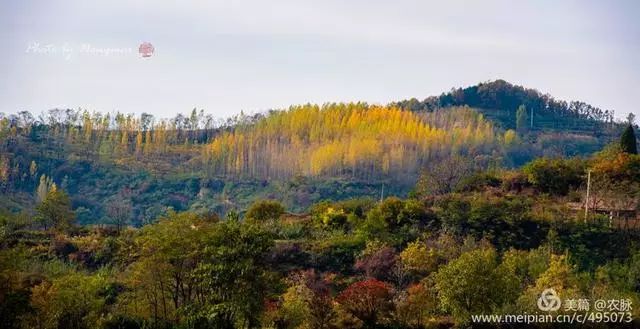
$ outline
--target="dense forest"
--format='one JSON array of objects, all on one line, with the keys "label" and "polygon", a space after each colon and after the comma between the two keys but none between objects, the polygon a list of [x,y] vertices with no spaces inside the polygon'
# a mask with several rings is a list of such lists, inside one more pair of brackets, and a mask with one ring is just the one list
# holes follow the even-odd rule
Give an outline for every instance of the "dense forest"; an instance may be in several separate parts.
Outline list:
[{"label": "dense forest", "polygon": [[492,125],[479,114],[467,108],[452,108],[422,117],[414,113],[393,108],[372,106],[364,104],[329,104],[321,107],[310,105],[290,108],[286,111],[276,112],[248,127],[242,127],[215,137],[210,146],[205,147],[205,167],[216,173],[235,177],[290,178],[296,175],[313,176],[355,177],[367,180],[386,176],[410,178],[429,162],[455,154],[490,154],[500,146]]}]

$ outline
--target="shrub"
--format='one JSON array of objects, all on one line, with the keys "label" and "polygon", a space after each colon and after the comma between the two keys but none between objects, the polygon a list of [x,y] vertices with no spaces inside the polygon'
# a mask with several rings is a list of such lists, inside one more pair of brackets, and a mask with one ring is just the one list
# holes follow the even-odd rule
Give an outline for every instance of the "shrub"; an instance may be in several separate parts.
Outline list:
[{"label": "shrub", "polygon": [[523,171],[527,176],[528,181],[537,189],[543,192],[558,195],[566,195],[572,189],[579,187],[582,182],[585,172],[586,164],[583,160],[577,159],[563,160],[565,159],[556,159],[540,158],[531,162],[524,166]]},{"label": "shrub", "polygon": [[273,220],[277,219],[285,212],[285,208],[280,202],[271,200],[262,200],[254,203],[247,211],[245,215],[246,218],[255,220],[261,222],[269,220]]},{"label": "shrub", "polygon": [[463,178],[457,185],[454,190],[456,192],[464,192],[481,191],[489,187],[499,187],[503,181],[491,174],[487,173],[476,173],[476,174]]}]

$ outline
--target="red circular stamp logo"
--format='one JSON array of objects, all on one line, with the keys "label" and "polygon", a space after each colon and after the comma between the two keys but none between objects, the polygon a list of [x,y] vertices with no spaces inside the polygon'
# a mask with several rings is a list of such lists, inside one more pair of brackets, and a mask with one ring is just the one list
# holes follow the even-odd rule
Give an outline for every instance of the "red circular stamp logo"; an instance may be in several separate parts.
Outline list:
[{"label": "red circular stamp logo", "polygon": [[152,44],[148,42],[143,42],[139,47],[139,52],[142,56],[143,57],[148,58],[146,57],[151,57],[155,50]]}]

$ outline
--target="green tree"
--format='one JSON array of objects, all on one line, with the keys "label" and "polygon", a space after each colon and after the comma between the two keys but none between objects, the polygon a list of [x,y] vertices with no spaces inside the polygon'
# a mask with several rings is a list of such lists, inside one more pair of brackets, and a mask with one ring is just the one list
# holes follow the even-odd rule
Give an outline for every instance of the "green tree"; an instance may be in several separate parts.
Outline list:
[{"label": "green tree", "polygon": [[435,276],[435,286],[441,306],[445,310],[450,312],[459,323],[469,322],[471,314],[486,314],[496,310],[512,297],[511,295],[514,290],[512,286],[515,281],[509,278],[499,266],[497,252],[491,248],[483,248],[464,253],[460,257],[439,269]]},{"label": "green tree", "polygon": [[526,133],[528,130],[528,116],[526,107],[524,105],[520,105],[517,110],[516,113],[516,130],[520,133]]},{"label": "green tree", "polygon": [[623,152],[630,154],[638,154],[637,146],[636,137],[632,124],[629,124],[622,134],[620,140],[620,144]]},{"label": "green tree", "polygon": [[328,328],[332,318],[334,316],[333,303],[330,292],[330,288],[326,281],[321,278],[314,270],[292,273],[287,280],[289,287],[282,296],[281,318],[288,328],[313,328],[321,329]]},{"label": "green tree", "polygon": [[42,224],[46,228],[51,227],[55,227],[59,229],[65,229],[70,227],[75,221],[75,213],[72,209],[70,200],[67,194],[64,191],[57,189],[54,184],[53,186],[45,198],[36,208],[37,213],[36,220]]},{"label": "green tree", "polygon": [[416,241],[409,243],[405,249],[400,253],[400,259],[405,268],[412,273],[416,273],[419,275],[425,275],[430,272],[431,272],[437,267],[439,259],[435,248],[430,248],[427,244],[417,239]]},{"label": "green tree", "polygon": [[45,281],[33,287],[31,297],[31,304],[35,312],[34,327],[45,328],[66,328],[75,329],[94,328],[99,321],[100,317],[105,313],[106,297],[104,293],[108,286],[108,274],[100,272],[92,275],[77,272],[72,272],[55,278],[51,281]]},{"label": "green tree", "polygon": [[558,256],[552,255],[549,261],[549,264],[545,271],[540,274],[536,279],[534,283],[529,286],[518,299],[517,305],[521,310],[526,311],[535,312],[539,311],[536,302],[545,289],[553,289],[562,300],[584,298],[585,296],[580,289],[580,278],[573,267],[568,261],[566,256]]},{"label": "green tree", "polygon": [[582,182],[586,167],[586,163],[579,159],[559,159],[539,158],[523,166],[523,171],[527,176],[528,181],[539,190],[543,192],[562,195],[566,195],[572,188],[577,188]]},{"label": "green tree", "polygon": [[246,218],[255,220],[261,222],[268,220],[273,220],[277,219],[285,212],[285,208],[280,202],[272,200],[263,200],[253,203],[252,205],[247,211],[245,215]]},{"label": "green tree", "polygon": [[235,328],[240,324],[250,328],[257,327],[260,314],[264,304],[264,300],[269,290],[270,275],[265,261],[267,253],[273,245],[273,240],[268,233],[256,225],[234,221],[224,221],[217,224],[208,238],[203,250],[203,259],[198,265],[192,276],[198,282],[197,290],[201,292],[201,301],[188,308],[189,321],[194,327],[223,328]]},{"label": "green tree", "polygon": [[[24,246],[19,246],[12,248],[4,248],[0,249],[0,283],[0,317],[0,321],[2,328],[11,329],[23,328],[20,324],[20,320],[32,310],[29,300],[31,293],[31,289],[28,277],[30,276],[29,267],[30,264],[29,259],[30,254]],[[0,213],[0,222],[2,218]]]},{"label": "green tree", "polygon": [[303,284],[291,285],[282,296],[281,317],[287,325],[288,328],[299,328],[307,325],[308,318],[310,318],[310,310],[307,301],[311,299],[311,292],[306,285]]},{"label": "green tree", "polygon": [[134,242],[136,253],[141,256],[128,267],[127,283],[131,289],[131,295],[124,300],[130,300],[134,310],[143,307],[143,315],[151,317],[154,323],[166,321],[178,323],[182,319],[177,311],[181,308],[190,305],[198,298],[203,298],[197,292],[197,280],[193,274],[197,266],[203,261],[206,242],[211,236],[214,229],[214,224],[193,213],[187,212],[180,213],[170,212],[167,216],[161,219],[155,224],[145,226]]}]

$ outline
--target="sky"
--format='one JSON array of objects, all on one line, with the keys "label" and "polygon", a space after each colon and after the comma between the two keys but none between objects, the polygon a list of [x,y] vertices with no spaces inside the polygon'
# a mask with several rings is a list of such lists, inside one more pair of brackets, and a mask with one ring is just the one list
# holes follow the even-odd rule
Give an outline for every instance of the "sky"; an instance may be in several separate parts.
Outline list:
[{"label": "sky", "polygon": [[[252,113],[287,107],[292,104],[358,101],[379,104],[414,97],[420,99],[484,81],[501,79],[548,93],[559,99],[584,101],[604,109],[614,110],[618,119],[633,111],[640,118],[638,95],[640,87],[640,0],[576,1],[554,0],[521,1],[505,0],[473,1],[346,0],[158,1],[125,0],[15,1],[0,0],[0,112],[11,113],[26,110],[37,113],[53,108],[85,108],[89,110],[137,113],[147,112],[165,118],[197,108],[221,118],[243,112]],[[138,50],[142,42],[150,42],[155,50],[150,57],[142,57]]]}]

